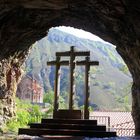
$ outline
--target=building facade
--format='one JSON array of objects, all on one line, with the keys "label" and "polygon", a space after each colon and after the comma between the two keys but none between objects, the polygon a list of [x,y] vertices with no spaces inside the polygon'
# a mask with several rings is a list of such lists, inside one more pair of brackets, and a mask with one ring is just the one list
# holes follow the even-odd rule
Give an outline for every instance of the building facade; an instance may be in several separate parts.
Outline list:
[{"label": "building facade", "polygon": [[43,103],[43,93],[44,89],[43,91],[43,86],[39,84],[37,80],[36,79],[26,75],[26,76],[23,77],[17,88],[17,90],[16,94],[19,99],[30,101],[32,103]]}]

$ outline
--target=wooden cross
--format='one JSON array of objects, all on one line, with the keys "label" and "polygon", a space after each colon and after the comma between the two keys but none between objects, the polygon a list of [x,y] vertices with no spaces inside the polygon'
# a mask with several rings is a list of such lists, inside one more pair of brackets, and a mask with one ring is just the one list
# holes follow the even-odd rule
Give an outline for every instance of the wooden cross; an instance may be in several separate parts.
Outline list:
[{"label": "wooden cross", "polygon": [[59,106],[58,99],[59,99],[60,89],[60,67],[61,65],[66,66],[64,65],[69,65],[69,61],[60,61],[60,56],[57,56],[56,59],[56,61],[53,61],[47,62],[47,65],[55,65],[56,67],[55,73],[55,77],[54,92],[54,114],[55,116],[55,112],[58,110]]},{"label": "wooden cross", "polygon": [[89,119],[89,109],[88,111],[89,103],[89,99],[90,91],[89,80],[89,76],[90,66],[97,65],[99,65],[99,62],[97,61],[90,61],[90,57],[87,56],[85,60],[81,61],[77,61],[76,64],[79,65],[84,65],[85,67],[85,93],[84,108],[84,119]]},{"label": "wooden cross", "polygon": [[78,56],[90,56],[90,52],[88,51],[84,52],[86,51],[82,52],[83,51],[78,52],[75,52],[74,47],[73,45],[70,50],[71,51],[61,52],[56,52],[56,56],[61,56],[65,57],[70,56],[70,65],[69,63],[70,67],[70,88],[69,103],[69,109],[72,110],[73,108],[73,96],[75,92],[75,87],[74,83],[75,79],[75,57]]}]

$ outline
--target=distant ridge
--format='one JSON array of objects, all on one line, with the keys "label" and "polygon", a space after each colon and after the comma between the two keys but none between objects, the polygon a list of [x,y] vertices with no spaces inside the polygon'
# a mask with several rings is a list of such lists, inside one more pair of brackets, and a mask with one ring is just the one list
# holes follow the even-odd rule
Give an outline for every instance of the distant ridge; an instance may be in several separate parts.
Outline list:
[{"label": "distant ridge", "polygon": [[[116,51],[114,47],[109,44],[97,41],[90,40],[77,37],[71,34],[66,33],[54,28],[49,30],[48,36],[39,41],[34,45],[31,53],[26,63],[26,68],[27,74],[31,73],[39,76],[35,76],[41,78],[37,80],[43,80],[40,82],[44,84],[44,90],[47,91],[53,88],[54,71],[54,67],[47,68],[46,61],[55,59],[55,52],[69,50],[70,46],[76,46],[76,49],[85,50],[91,50],[91,60],[98,60],[100,63],[99,67],[95,67],[91,68],[91,86],[90,90],[91,94],[90,101],[90,105],[96,109],[115,110],[119,110],[123,111],[128,110],[130,111],[131,107],[130,108],[131,102],[131,96],[130,91],[132,78],[128,70],[125,71],[123,70],[126,66],[122,59]],[[84,68],[80,67],[82,68],[77,68],[76,82],[77,86],[76,91],[76,102],[79,106],[83,106],[84,90],[80,90],[84,88],[83,77],[84,79]],[[61,78],[61,94],[69,91],[68,76],[69,71],[67,67],[62,67]]]}]

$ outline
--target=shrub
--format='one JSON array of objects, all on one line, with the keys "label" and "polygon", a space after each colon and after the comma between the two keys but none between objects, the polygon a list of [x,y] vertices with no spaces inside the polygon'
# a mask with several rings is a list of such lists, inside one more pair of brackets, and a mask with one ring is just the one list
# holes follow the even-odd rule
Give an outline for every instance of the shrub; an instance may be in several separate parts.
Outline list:
[{"label": "shrub", "polygon": [[8,131],[17,132],[19,127],[27,127],[28,122],[29,123],[38,122],[41,120],[43,113],[41,113],[40,108],[38,105],[32,105],[31,103],[27,102],[17,99],[16,100],[16,108],[17,106],[16,113],[16,117],[11,120],[7,122],[7,129]]}]

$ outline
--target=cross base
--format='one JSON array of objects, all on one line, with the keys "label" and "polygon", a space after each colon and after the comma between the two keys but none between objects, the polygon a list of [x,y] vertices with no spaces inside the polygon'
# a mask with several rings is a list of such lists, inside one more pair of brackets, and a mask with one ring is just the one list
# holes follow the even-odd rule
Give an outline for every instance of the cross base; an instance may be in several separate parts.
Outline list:
[{"label": "cross base", "polygon": [[73,110],[59,109],[61,110],[54,111],[53,116],[54,119],[58,118],[63,119],[82,119],[82,114],[81,110]]}]

